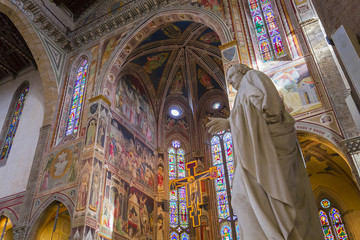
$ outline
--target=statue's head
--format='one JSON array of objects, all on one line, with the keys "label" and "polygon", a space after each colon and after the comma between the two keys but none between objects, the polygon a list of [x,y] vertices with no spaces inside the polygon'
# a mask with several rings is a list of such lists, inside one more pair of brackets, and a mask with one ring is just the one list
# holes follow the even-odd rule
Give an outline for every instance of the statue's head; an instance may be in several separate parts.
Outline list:
[{"label": "statue's head", "polygon": [[240,83],[245,74],[251,69],[251,68],[244,64],[236,64],[229,68],[229,69],[227,72],[227,76],[229,83],[233,86],[231,87],[235,88],[237,91],[240,86]]}]

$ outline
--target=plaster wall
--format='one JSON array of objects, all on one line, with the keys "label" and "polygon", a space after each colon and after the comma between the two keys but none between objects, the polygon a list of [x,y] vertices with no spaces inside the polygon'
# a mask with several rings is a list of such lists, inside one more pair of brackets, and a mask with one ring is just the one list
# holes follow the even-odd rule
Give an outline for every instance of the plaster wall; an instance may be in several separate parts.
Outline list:
[{"label": "plaster wall", "polygon": [[29,90],[14,140],[8,158],[2,162],[0,162],[0,182],[7,184],[2,184],[0,192],[0,199],[4,197],[18,193],[26,190],[28,180],[39,136],[39,130],[42,124],[44,115],[44,108],[43,89],[39,73],[33,70],[32,71],[22,74],[12,81],[10,81],[0,86],[0,125],[2,129],[4,123],[14,94],[18,87],[25,81],[29,81]]}]

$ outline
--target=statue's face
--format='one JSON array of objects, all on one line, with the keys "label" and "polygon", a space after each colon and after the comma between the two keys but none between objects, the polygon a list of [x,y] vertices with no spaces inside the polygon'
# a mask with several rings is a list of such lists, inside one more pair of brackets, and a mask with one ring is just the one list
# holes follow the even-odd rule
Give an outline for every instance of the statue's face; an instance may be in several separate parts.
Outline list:
[{"label": "statue's face", "polygon": [[236,70],[235,67],[231,67],[228,71],[227,73],[227,77],[229,82],[232,86],[234,88],[237,90],[239,89],[241,80],[244,76],[241,72]]}]

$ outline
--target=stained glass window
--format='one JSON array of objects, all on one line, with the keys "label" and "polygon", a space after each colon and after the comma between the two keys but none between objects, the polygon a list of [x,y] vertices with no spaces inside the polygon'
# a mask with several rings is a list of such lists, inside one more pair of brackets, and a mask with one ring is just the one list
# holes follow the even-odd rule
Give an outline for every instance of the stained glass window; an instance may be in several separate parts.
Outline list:
[{"label": "stained glass window", "polygon": [[215,179],[215,186],[217,201],[217,208],[219,220],[222,227],[220,232],[221,236],[221,239],[226,240],[239,239],[239,227],[237,223],[237,219],[230,206],[229,201],[229,197],[231,194],[231,188],[232,180],[234,172],[233,160],[232,143],[232,138],[230,132],[222,131],[212,137],[211,142],[211,148],[212,160],[213,166],[217,167],[218,174],[218,178]]},{"label": "stained glass window", "polygon": [[[189,236],[186,232],[189,226],[188,223],[188,212],[186,198],[186,190],[184,186],[180,188],[169,192],[169,205],[170,223],[171,231],[170,235],[170,239],[174,239],[178,240],[180,235],[180,240],[188,240]],[[186,177],[186,173],[185,154],[184,150],[180,146],[180,141],[172,141],[172,147],[168,148],[169,168],[169,180],[180,179]]]},{"label": "stained glass window", "polygon": [[72,98],[71,103],[67,126],[66,135],[69,135],[77,132],[78,130],[81,112],[84,93],[88,67],[88,63],[85,59],[80,65],[80,66],[77,71]]},{"label": "stained glass window", "polygon": [[11,148],[16,132],[24,106],[27,94],[29,90],[29,87],[30,86],[26,85],[20,89],[19,96],[16,100],[16,102],[13,107],[14,108],[9,110],[13,112],[11,117],[10,115],[10,123],[5,137],[1,152],[1,156],[0,160],[3,160],[7,158],[10,152]]},{"label": "stained glass window", "polygon": [[275,55],[276,58],[280,58],[286,55],[284,51],[284,47],[280,32],[276,22],[272,6],[269,0],[248,0],[249,5],[252,19],[256,34],[256,35],[263,61],[265,62],[273,60]]},{"label": "stained glass window", "polygon": [[[323,210],[319,210],[319,215],[320,221],[324,235],[324,239],[327,240],[347,240],[348,238],[343,221],[342,220],[341,215],[338,209],[332,207],[328,213],[324,212],[331,206],[329,199],[323,199],[320,203],[321,207],[322,206]],[[329,217],[330,215],[330,219],[329,221]],[[334,235],[336,235],[336,239],[335,237]]]}]

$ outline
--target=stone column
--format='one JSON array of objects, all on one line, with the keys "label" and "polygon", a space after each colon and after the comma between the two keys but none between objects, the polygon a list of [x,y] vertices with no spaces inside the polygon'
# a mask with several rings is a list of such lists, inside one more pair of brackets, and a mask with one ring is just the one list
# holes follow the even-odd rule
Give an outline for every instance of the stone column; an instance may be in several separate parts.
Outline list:
[{"label": "stone column", "polygon": [[101,213],[100,213],[102,202],[102,196],[105,177],[105,143],[108,134],[110,122],[110,113],[109,109],[110,103],[102,94],[89,100],[89,109],[87,110],[85,140],[82,152],[82,159],[80,162],[80,171],[78,177],[78,184],[73,221],[72,230],[71,235],[73,239],[98,239],[97,233],[99,226]]},{"label": "stone column", "polygon": [[354,138],[344,141],[344,145],[347,147],[350,154],[352,158],[352,162],[349,162],[349,163],[351,167],[352,173],[356,180],[358,188],[360,189],[360,137],[356,137],[358,138]]}]

